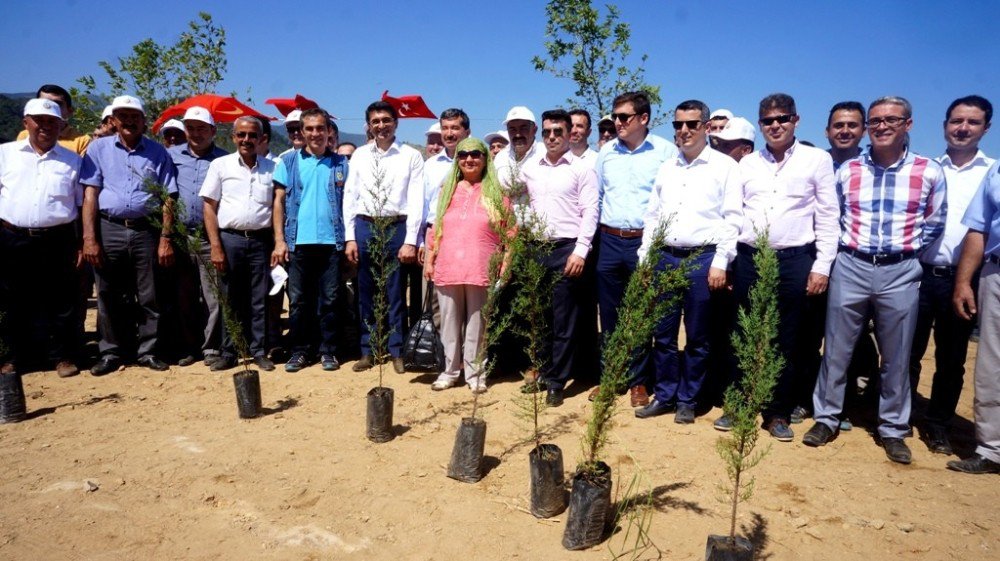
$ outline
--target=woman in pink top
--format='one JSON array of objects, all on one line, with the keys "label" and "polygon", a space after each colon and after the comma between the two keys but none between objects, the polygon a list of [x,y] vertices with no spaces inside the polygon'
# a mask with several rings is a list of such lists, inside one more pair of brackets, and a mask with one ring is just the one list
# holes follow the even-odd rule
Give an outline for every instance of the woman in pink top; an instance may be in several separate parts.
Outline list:
[{"label": "woman in pink top", "polygon": [[481,312],[487,298],[489,264],[492,257],[499,249],[500,239],[496,230],[504,205],[503,193],[487,146],[476,138],[467,138],[457,144],[455,162],[440,191],[433,233],[428,244],[429,252],[424,264],[424,277],[433,281],[438,298],[441,318],[441,336],[445,354],[445,368],[431,387],[435,390],[443,390],[455,386],[464,368],[465,380],[474,393],[486,392],[486,381],[479,374],[477,360],[484,334]]}]

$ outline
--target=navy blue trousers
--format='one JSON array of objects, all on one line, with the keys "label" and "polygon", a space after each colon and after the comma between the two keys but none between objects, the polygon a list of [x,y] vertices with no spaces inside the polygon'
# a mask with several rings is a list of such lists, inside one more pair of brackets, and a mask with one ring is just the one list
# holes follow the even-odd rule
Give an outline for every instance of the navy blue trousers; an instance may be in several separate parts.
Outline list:
[{"label": "navy blue trousers", "polygon": [[[405,240],[405,223],[399,222],[391,227],[391,239],[388,245],[388,259],[396,263],[388,275],[387,294],[389,306],[388,321],[389,336],[388,341],[389,354],[393,357],[401,357],[406,319],[406,308],[403,299],[402,278],[397,255]],[[373,224],[367,221],[358,219],[355,226],[359,255],[358,277],[360,296],[361,320],[361,350],[363,355],[372,355],[370,342],[371,330],[375,320],[374,315],[373,297],[375,290],[375,268],[369,248]]]}]

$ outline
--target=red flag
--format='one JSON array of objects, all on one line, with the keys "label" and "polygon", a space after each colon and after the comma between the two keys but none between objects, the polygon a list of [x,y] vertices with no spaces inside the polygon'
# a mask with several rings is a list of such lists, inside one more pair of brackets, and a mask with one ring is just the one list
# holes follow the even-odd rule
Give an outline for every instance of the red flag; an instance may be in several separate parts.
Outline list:
[{"label": "red flag", "polygon": [[295,98],[272,98],[265,100],[265,103],[274,105],[283,116],[287,116],[292,110],[304,110],[318,107],[318,104],[314,101],[305,97],[300,94],[296,94]]},{"label": "red flag", "polygon": [[437,117],[428,107],[420,95],[412,95],[402,96],[397,98],[388,96],[388,89],[382,94],[382,100],[393,106],[396,110],[399,118],[425,118],[436,119]]}]

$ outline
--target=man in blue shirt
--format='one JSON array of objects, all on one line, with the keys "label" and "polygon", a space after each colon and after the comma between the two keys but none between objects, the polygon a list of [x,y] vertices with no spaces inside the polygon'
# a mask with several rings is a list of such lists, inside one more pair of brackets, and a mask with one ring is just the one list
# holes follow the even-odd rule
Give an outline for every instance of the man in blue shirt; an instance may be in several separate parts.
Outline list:
[{"label": "man in blue shirt", "polygon": [[311,363],[317,352],[323,369],[329,371],[337,370],[341,366],[336,356],[336,302],[340,272],[340,262],[344,247],[343,190],[348,170],[347,159],[335,153],[329,142],[331,127],[328,114],[320,108],[302,111],[301,125],[306,147],[284,154],[275,170],[273,178],[275,190],[273,216],[275,245],[270,265],[288,263],[289,333],[292,354],[285,367],[286,372],[297,372]]},{"label": "man in blue shirt", "polygon": [[[116,97],[110,106],[118,133],[92,142],[83,161],[80,182],[84,187],[83,216],[83,258],[94,266],[97,286],[99,345],[101,357],[90,372],[97,377],[118,370],[127,357],[136,356],[140,365],[156,370],[168,370],[168,365],[156,357],[159,311],[154,279],[154,265],[171,266],[174,258],[170,237],[173,226],[171,198],[177,194],[174,166],[168,153],[161,145],[143,136],[147,126],[141,100],[128,95]],[[152,212],[162,213],[162,219],[153,219]],[[139,305],[138,314],[133,308],[133,301]],[[151,186],[159,193],[151,193]]]}]

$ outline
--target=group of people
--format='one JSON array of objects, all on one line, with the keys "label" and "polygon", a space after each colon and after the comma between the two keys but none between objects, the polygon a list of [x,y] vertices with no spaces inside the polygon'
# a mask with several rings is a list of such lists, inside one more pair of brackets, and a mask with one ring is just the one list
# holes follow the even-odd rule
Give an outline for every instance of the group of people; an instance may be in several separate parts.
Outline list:
[{"label": "group of people", "polygon": [[[936,371],[920,431],[932,452],[952,454],[949,429],[961,393],[969,339],[978,317],[982,328],[976,372],[977,454],[948,466],[969,473],[1000,473],[1000,283],[1000,173],[977,146],[990,127],[993,106],[979,95],[956,99],[944,114],[945,154],[935,159],[911,152],[912,107],[902,96],[836,103],[828,114],[826,151],[796,138],[799,116],[792,96],[771,94],[760,101],[757,124],[692,99],[674,107],[672,142],[649,132],[653,113],[645,92],[622,92],[599,123],[597,151],[589,146],[593,120],[586,111],[510,109],[500,131],[478,140],[463,109],[447,108],[427,134],[427,156],[395,138],[399,116],[394,105],[378,100],[365,109],[367,145],[339,145],[337,123],[321,108],[292,112],[283,123],[294,147],[277,157],[269,152],[270,123],[242,116],[232,126],[233,155],[215,145],[216,124],[209,110],[193,106],[163,134],[168,148],[149,137],[142,100],[126,95],[115,98],[93,139],[67,126],[73,103],[64,89],[47,84],[24,107],[24,139],[0,146],[0,310],[3,314],[4,374],[49,359],[61,377],[74,375],[81,327],[81,269],[91,268],[96,282],[100,357],[90,373],[104,376],[128,362],[166,371],[165,352],[181,366],[202,360],[215,371],[233,368],[242,357],[272,371],[278,350],[288,349],[284,369],[293,373],[317,362],[327,371],[338,370],[339,331],[352,314],[344,314],[344,268],[354,269],[360,353],[355,372],[373,367],[374,293],[383,289],[388,302],[388,351],[393,368],[402,374],[404,337],[423,299],[422,279],[431,282],[446,363],[431,389],[444,390],[464,382],[475,393],[488,391],[480,367],[490,263],[505,267],[503,233],[519,225],[508,220],[514,184],[525,187],[527,205],[542,225],[546,251],[540,259],[552,281],[544,368],[530,388],[545,390],[548,405],[559,406],[591,338],[614,331],[626,284],[642,258],[655,250],[659,269],[684,267],[689,282],[633,368],[629,399],[639,419],[673,413],[675,423],[690,423],[711,400],[709,377],[731,385],[741,377],[728,346],[737,307],[749,305],[757,241],[765,239],[779,259],[777,347],[786,360],[763,415],[764,429],[779,442],[795,438],[790,426],[811,415],[815,422],[801,439],[807,446],[823,446],[841,431],[852,356],[871,328],[881,356],[877,433],[889,460],[910,464],[911,409],[923,354],[934,331]],[[288,334],[280,332],[283,279],[278,266],[287,271]],[[383,271],[372,255],[376,244],[399,264]],[[667,224],[664,240],[652,239],[659,224]],[[677,341],[682,320],[687,338],[682,351]],[[713,426],[729,431],[725,415]]]}]

